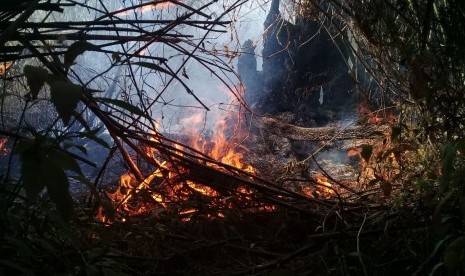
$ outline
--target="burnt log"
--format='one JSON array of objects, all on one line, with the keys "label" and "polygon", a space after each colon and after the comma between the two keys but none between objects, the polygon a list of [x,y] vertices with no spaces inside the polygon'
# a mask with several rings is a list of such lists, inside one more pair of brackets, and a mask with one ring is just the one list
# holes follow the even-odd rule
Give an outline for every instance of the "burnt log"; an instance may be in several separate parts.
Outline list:
[{"label": "burnt log", "polygon": [[356,125],[343,128],[329,127],[321,127],[307,128],[298,126],[284,122],[278,120],[270,117],[263,117],[259,119],[259,128],[266,133],[295,140],[308,141],[342,140],[355,139],[365,139],[380,138],[384,137],[389,129],[389,126],[385,125],[378,126],[368,125]]}]

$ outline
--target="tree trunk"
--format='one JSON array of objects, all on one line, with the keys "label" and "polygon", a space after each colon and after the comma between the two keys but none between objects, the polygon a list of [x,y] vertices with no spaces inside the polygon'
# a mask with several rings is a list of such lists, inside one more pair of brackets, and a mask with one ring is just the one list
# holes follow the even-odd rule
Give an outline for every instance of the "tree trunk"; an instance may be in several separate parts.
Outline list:
[{"label": "tree trunk", "polygon": [[272,134],[282,137],[284,137],[295,140],[317,141],[330,140],[364,139],[380,137],[383,137],[389,128],[388,126],[379,126],[367,125],[361,126],[357,125],[344,128],[326,127],[305,128],[283,122],[273,118],[267,117],[262,117],[259,121],[259,127],[266,132]]}]

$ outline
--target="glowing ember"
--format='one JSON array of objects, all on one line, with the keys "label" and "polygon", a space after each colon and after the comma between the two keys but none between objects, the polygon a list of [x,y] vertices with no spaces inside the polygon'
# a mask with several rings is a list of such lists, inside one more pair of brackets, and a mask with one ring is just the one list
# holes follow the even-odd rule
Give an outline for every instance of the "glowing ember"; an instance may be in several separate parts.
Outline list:
[{"label": "glowing ember", "polygon": [[354,149],[349,149],[347,152],[347,156],[350,157],[361,156],[362,149],[360,148],[352,148]]},{"label": "glowing ember", "polygon": [[4,155],[8,154],[9,150],[5,146],[8,141],[8,137],[3,137],[1,138],[0,139],[0,154]]}]

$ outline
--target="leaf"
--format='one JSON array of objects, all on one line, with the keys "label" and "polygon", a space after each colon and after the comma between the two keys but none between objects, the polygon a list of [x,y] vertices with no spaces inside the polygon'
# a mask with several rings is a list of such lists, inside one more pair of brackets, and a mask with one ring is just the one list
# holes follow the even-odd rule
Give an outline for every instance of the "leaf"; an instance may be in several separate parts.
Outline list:
[{"label": "leaf", "polygon": [[75,158],[69,153],[68,152],[55,149],[51,149],[47,156],[47,158],[57,166],[60,167],[65,170],[69,170],[81,175],[82,175],[81,169],[80,168]]},{"label": "leaf", "polygon": [[64,60],[65,68],[68,69],[74,62],[77,57],[78,56],[86,51],[100,51],[100,47],[86,41],[77,41],[72,44],[68,49],[64,55]]},{"label": "leaf", "polygon": [[373,147],[372,145],[364,144],[366,145],[362,145],[361,156],[364,160],[368,163],[373,151]]},{"label": "leaf", "polygon": [[25,190],[27,199],[32,201],[42,192],[46,184],[46,180],[42,172],[42,166],[43,162],[42,153],[38,150],[38,146],[33,143],[29,142],[20,141],[20,159],[22,164],[21,167],[21,173],[23,185]]},{"label": "leaf", "polygon": [[44,85],[45,82],[48,77],[49,74],[47,70],[42,68],[29,65],[26,65],[23,70],[25,76],[27,80],[27,83],[30,89],[30,95],[33,100],[37,99],[38,94],[41,89]]},{"label": "leaf", "polygon": [[26,193],[26,197],[30,200],[33,200],[47,187],[48,194],[54,203],[63,220],[66,222],[70,219],[74,212],[72,199],[69,190],[69,184],[68,179],[64,171],[65,168],[78,172],[81,171],[74,158],[53,147],[51,143],[43,137],[37,136],[34,141],[20,141],[18,146],[20,158],[22,164],[21,168],[22,180]]},{"label": "leaf", "polygon": [[151,120],[150,116],[137,107],[125,101],[120,100],[116,99],[104,98],[96,98],[99,100],[103,102],[109,103],[122,108],[128,111],[133,114],[141,116],[150,120]]},{"label": "leaf", "polygon": [[112,60],[115,62],[120,62],[121,60],[121,58],[119,54],[115,52],[113,52],[112,55]]},{"label": "leaf", "polygon": [[109,149],[110,149],[110,147],[108,143],[103,139],[95,135],[94,133],[90,132],[85,132],[87,133],[82,133],[82,137],[85,137],[90,139],[104,147],[104,148]]},{"label": "leaf", "polygon": [[50,86],[51,100],[64,124],[66,126],[68,125],[71,117],[78,103],[81,98],[83,90],[81,86],[77,85],[65,80],[50,79],[48,82]]},{"label": "leaf", "polygon": [[182,76],[186,77],[185,78],[189,79],[189,78],[186,71],[185,67],[183,67],[182,74]]},{"label": "leaf", "polygon": [[73,204],[72,198],[69,191],[69,182],[67,177],[63,169],[55,165],[50,162],[43,168],[47,170],[45,173],[47,177],[47,191],[50,197],[55,204],[57,210],[61,216],[61,217],[66,223],[70,220],[74,213]]},{"label": "leaf", "polygon": [[137,65],[148,68],[154,70],[159,71],[166,74],[173,76],[173,74],[169,71],[160,66],[153,63],[145,62],[136,62],[131,64],[136,65]]},{"label": "leaf", "polygon": [[79,150],[79,151],[85,155],[87,155],[87,150],[84,146],[77,144],[66,142],[63,143],[63,148],[66,150],[73,148],[75,148]]},{"label": "leaf", "polygon": [[95,184],[87,179],[85,176],[81,175],[76,175],[78,176],[72,176],[70,177],[84,184],[89,190],[90,191],[95,195],[97,195],[97,192]]}]

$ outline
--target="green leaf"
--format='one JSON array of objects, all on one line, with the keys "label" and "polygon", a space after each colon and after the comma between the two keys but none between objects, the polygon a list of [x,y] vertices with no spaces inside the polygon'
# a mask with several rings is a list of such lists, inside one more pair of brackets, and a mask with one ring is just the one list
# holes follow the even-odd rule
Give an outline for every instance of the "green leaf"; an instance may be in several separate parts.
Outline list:
[{"label": "green leaf", "polygon": [[44,85],[45,82],[48,77],[49,74],[47,70],[42,68],[29,65],[26,65],[23,70],[25,76],[27,80],[27,83],[30,89],[30,95],[33,100],[37,99],[38,94],[41,89]]},{"label": "green leaf", "polygon": [[153,63],[145,62],[135,62],[131,64],[134,65],[138,65],[150,69],[162,72],[163,73],[173,76],[173,74],[169,71],[160,66]]},{"label": "green leaf", "polygon": [[49,79],[48,82],[50,86],[51,100],[64,124],[68,125],[70,119],[73,114],[74,110],[77,106],[78,103],[81,98],[83,90],[81,86],[77,85],[65,80]]},{"label": "green leaf", "polygon": [[373,151],[373,147],[372,145],[364,144],[366,145],[362,145],[361,157],[367,162],[369,162],[369,160],[371,157]]},{"label": "green leaf", "polygon": [[69,47],[64,56],[64,63],[67,70],[74,62],[77,57],[78,56],[86,51],[100,51],[100,47],[90,43],[86,41],[76,41]]},{"label": "green leaf", "polygon": [[150,120],[151,120],[150,116],[144,112],[136,106],[132,105],[127,102],[120,100],[116,99],[104,98],[96,98],[99,100],[103,102],[109,103],[122,108],[128,111],[133,114],[141,116]]}]

